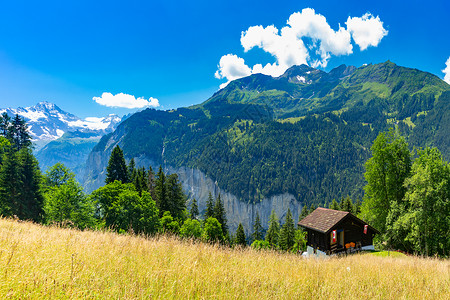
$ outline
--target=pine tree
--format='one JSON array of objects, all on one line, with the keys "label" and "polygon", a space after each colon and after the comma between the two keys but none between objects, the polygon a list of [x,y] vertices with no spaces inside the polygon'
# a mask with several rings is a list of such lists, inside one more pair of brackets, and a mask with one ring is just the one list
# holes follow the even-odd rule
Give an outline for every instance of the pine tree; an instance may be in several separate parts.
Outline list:
[{"label": "pine tree", "polygon": [[168,203],[166,185],[166,177],[163,171],[161,165],[160,167],[156,177],[155,188],[156,203],[161,217],[164,213],[166,211],[170,211],[170,208]]},{"label": "pine tree", "polygon": [[341,199],[340,208],[341,211],[346,211],[352,213],[353,213],[353,205],[352,201],[348,195],[346,198],[343,198]]},{"label": "pine tree", "polygon": [[9,139],[8,135],[9,129],[11,125],[11,119],[6,112],[3,112],[1,116],[0,117],[0,135],[8,139]]},{"label": "pine tree", "polygon": [[335,199],[333,199],[330,205],[330,209],[336,210],[340,210],[340,207],[338,203]]},{"label": "pine tree", "polygon": [[129,183],[128,176],[128,172],[123,153],[120,147],[117,145],[113,150],[110,157],[107,168],[107,173],[105,182],[108,184],[113,182],[116,180],[120,181],[123,183]]},{"label": "pine tree", "polygon": [[147,174],[147,182],[146,180],[147,189],[150,194],[152,198],[152,199],[156,199],[155,190],[155,183],[156,185],[155,179],[155,175],[151,166],[150,166],[148,171]]},{"label": "pine tree", "polygon": [[199,214],[198,206],[197,204],[197,200],[194,198],[191,205],[190,212],[190,218],[194,220],[195,218],[196,220]]},{"label": "pine tree", "polygon": [[246,238],[242,223],[239,223],[236,233],[236,238],[235,240],[237,245],[245,246],[246,244]]},{"label": "pine tree", "polygon": [[42,220],[43,214],[43,208],[44,200],[41,188],[42,175],[40,171],[38,163],[35,157],[34,157],[30,148],[22,148],[19,152],[19,170],[22,184],[21,191],[21,197],[19,198],[17,207],[13,207],[13,213],[23,220],[32,220],[36,222]]},{"label": "pine tree", "polygon": [[227,223],[226,212],[222,201],[221,200],[221,196],[219,193],[218,197],[215,202],[214,209],[214,216],[219,222],[222,225],[223,235],[226,236],[228,235],[228,230]]},{"label": "pine tree", "polygon": [[354,206],[353,211],[355,215],[359,215],[361,212],[361,206],[362,204],[360,199],[358,198]]},{"label": "pine tree", "polygon": [[253,227],[253,232],[252,236],[254,241],[257,240],[263,240],[263,229],[260,218],[259,214],[257,211]]},{"label": "pine tree", "polygon": [[175,173],[166,177],[166,183],[167,201],[169,210],[175,219],[180,219],[184,218],[183,213],[186,208],[186,198],[183,192],[181,184],[178,179],[178,175]]},{"label": "pine tree", "polygon": [[307,206],[306,207],[306,203],[302,208],[301,212],[299,216],[299,220],[298,220],[299,222],[308,215],[309,215],[310,212]]},{"label": "pine tree", "polygon": [[6,216],[13,216],[13,209],[18,205],[17,201],[21,196],[22,186],[23,184],[21,180],[19,162],[17,153],[11,150],[6,154],[4,155],[2,164],[0,170],[0,214]]},{"label": "pine tree", "polygon": [[288,209],[285,222],[281,229],[280,236],[279,244],[281,249],[286,251],[291,250],[295,243],[295,227],[290,209]]},{"label": "pine tree", "polygon": [[130,182],[135,182],[135,178],[137,174],[136,169],[135,162],[134,158],[131,158],[127,167],[127,174]]},{"label": "pine tree", "polygon": [[17,114],[16,114],[11,123],[8,129],[7,135],[9,138],[15,150],[19,151],[21,149],[30,147],[32,145],[31,141],[31,137],[28,130],[25,120]]},{"label": "pine tree", "polygon": [[204,217],[205,221],[206,220],[211,217],[214,217],[214,201],[211,192],[209,192],[208,197],[208,199],[206,205],[206,209]]},{"label": "pine tree", "polygon": [[269,220],[269,227],[265,237],[265,240],[270,244],[272,248],[276,248],[278,245],[280,230],[280,226],[277,215],[276,214],[274,210],[272,210]]},{"label": "pine tree", "polygon": [[316,208],[314,204],[311,204],[310,208],[309,209],[309,213],[312,213]]}]

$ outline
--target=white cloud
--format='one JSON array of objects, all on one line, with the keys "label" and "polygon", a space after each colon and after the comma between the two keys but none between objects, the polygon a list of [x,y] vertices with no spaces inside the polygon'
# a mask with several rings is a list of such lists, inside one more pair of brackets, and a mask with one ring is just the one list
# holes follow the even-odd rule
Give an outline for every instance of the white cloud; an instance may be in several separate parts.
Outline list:
[{"label": "white cloud", "polygon": [[240,41],[245,53],[257,46],[274,57],[275,62],[264,65],[256,64],[252,67],[246,65],[244,59],[230,53],[221,57],[215,77],[220,79],[225,78],[229,81],[220,87],[225,87],[228,82],[251,74],[260,73],[276,77],[281,75],[290,67],[294,65],[308,64],[314,67],[326,67],[328,62],[332,55],[348,55],[353,53],[352,37],[362,52],[370,46],[377,46],[383,37],[387,35],[388,31],[384,29],[380,18],[367,13],[361,17],[348,18],[346,24],[347,28],[339,26],[337,30],[332,29],[323,15],[317,14],[313,8],[306,8],[299,12],[293,13],[289,18],[286,26],[280,30],[273,25],[265,27],[260,25],[249,27],[246,31],[242,32]]},{"label": "white cloud", "polygon": [[378,16],[375,17],[369,13],[367,13],[360,18],[358,17],[349,17],[346,23],[347,27],[347,31],[351,33],[353,39],[362,51],[366,49],[370,46],[377,46],[380,42],[382,38],[388,34],[388,31],[384,29],[383,24]]},{"label": "white cloud", "polygon": [[448,83],[449,85],[450,83],[450,56],[446,62],[446,68],[443,70],[441,71],[445,74],[444,78],[444,81]]},{"label": "white cloud", "polygon": [[218,67],[220,68],[215,72],[215,77],[219,79],[225,78],[229,80],[220,86],[220,88],[224,88],[230,81],[247,76],[251,75],[252,73],[251,69],[246,65],[244,59],[232,54],[228,54],[221,57]]},{"label": "white cloud", "polygon": [[107,92],[103,92],[101,97],[93,97],[93,100],[99,104],[109,107],[116,107],[134,109],[134,108],[153,107],[158,107],[159,103],[158,99],[151,97],[148,100],[142,97],[136,98],[132,95],[121,93],[114,95]]}]

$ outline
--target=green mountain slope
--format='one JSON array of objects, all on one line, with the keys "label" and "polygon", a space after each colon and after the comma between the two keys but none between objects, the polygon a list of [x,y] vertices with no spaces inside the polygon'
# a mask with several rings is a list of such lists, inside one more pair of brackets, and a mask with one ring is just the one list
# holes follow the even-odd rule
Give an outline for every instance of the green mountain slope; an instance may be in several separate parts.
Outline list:
[{"label": "green mountain slope", "polygon": [[380,64],[369,65],[358,68],[341,66],[327,73],[304,65],[292,67],[283,75],[277,78],[258,74],[234,81],[200,105],[169,111],[146,110],[131,117],[120,125],[116,131],[104,137],[91,153],[87,172],[90,182],[98,180],[92,187],[102,184],[100,173],[113,146],[119,144],[123,149],[126,157],[144,157],[156,163],[176,167],[184,166],[200,170],[215,181],[220,188],[233,194],[243,201],[257,202],[264,198],[287,192],[303,203],[324,202],[347,195],[358,197],[362,195],[364,163],[369,157],[371,144],[379,132],[395,126],[411,140],[411,144],[417,146],[436,145],[446,158],[450,158],[449,141],[446,133],[450,132],[449,108],[450,86],[434,75],[417,70],[397,66],[390,62]]}]

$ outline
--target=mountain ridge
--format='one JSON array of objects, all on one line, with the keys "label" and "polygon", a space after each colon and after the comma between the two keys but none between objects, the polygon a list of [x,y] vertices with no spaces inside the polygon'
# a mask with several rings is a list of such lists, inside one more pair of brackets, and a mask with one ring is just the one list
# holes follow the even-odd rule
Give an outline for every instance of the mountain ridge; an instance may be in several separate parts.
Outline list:
[{"label": "mountain ridge", "polygon": [[[230,227],[242,222],[250,228],[256,211],[265,221],[273,208],[282,217],[285,212],[278,209],[290,207],[296,217],[302,205],[323,204],[349,195],[353,199],[362,198],[364,182],[364,164],[370,156],[370,148],[378,133],[392,127],[406,137],[412,147],[437,146],[446,159],[450,158],[448,134],[450,127],[450,86],[434,75],[414,69],[399,66],[389,62],[356,68],[340,66],[329,75],[303,67],[302,73],[292,71],[291,76],[274,78],[266,75],[257,74],[231,82],[204,102],[194,106],[167,111],[148,109],[134,115],[119,125],[115,131],[103,137],[89,155],[83,184],[88,192],[103,185],[108,157],[114,145],[120,145],[127,160],[134,158],[138,166],[158,168],[161,164],[166,171],[180,172],[180,178],[191,199],[196,197],[200,210],[205,209],[206,197],[204,191],[212,191],[215,196],[224,195],[224,204],[230,215]],[[311,83],[295,78],[310,71]]]}]

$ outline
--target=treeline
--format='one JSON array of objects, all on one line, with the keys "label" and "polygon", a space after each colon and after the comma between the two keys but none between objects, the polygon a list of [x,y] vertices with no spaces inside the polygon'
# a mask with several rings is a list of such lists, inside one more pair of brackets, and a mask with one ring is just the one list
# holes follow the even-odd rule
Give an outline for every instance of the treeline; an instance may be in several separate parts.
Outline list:
[{"label": "treeline", "polygon": [[[75,179],[75,175],[61,163],[57,163],[42,174],[37,161],[32,153],[31,140],[25,121],[17,115],[12,119],[4,113],[0,118],[0,215],[47,224],[57,224],[61,226],[83,229],[110,229],[118,232],[149,235],[160,234],[174,234],[186,238],[192,238],[209,242],[245,246],[250,240],[246,238],[242,223],[235,233],[230,233],[227,224],[226,212],[220,194],[215,200],[210,193],[206,210],[201,216],[195,198],[189,207],[185,206],[187,198],[183,191],[177,174],[165,174],[160,166],[156,175],[151,168],[137,168],[132,158],[127,165],[122,151],[118,145],[112,151],[107,168],[106,184],[89,195],[85,194],[82,187]],[[262,226],[257,220],[256,231],[252,240],[262,239]],[[271,238],[270,247],[275,248],[279,245]],[[294,243],[288,242],[286,247],[282,246],[278,249],[289,249]]]},{"label": "treeline", "polygon": [[361,217],[370,223],[382,233],[378,238],[381,247],[399,249],[411,253],[418,253],[424,255],[450,256],[450,164],[444,160],[438,148],[427,148],[410,151],[406,139],[393,130],[379,134],[372,146],[372,157],[365,163],[366,171],[364,175],[367,182],[361,213]]}]

